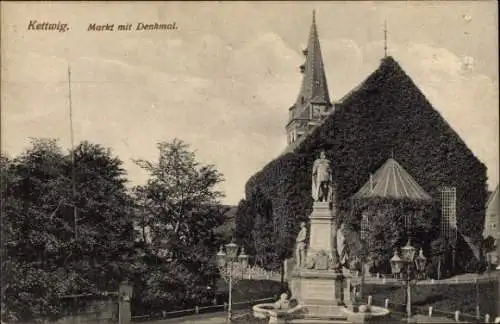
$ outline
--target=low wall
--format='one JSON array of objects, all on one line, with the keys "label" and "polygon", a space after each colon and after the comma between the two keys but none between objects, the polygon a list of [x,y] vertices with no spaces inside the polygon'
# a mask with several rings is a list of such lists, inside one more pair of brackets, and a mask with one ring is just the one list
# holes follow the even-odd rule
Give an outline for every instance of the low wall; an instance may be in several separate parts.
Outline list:
[{"label": "low wall", "polygon": [[61,301],[65,314],[56,320],[48,320],[38,319],[29,323],[16,323],[19,324],[41,323],[48,324],[92,324],[96,323],[103,324],[131,324],[130,300],[132,296],[132,287],[128,284],[122,284],[119,288],[118,292],[106,292],[99,294],[84,294],[61,296]]},{"label": "low wall", "polygon": [[65,296],[64,303],[68,305],[67,314],[61,318],[51,323],[56,324],[91,324],[89,323],[116,324],[118,321],[118,294],[115,293],[107,296],[99,295],[85,295]]}]

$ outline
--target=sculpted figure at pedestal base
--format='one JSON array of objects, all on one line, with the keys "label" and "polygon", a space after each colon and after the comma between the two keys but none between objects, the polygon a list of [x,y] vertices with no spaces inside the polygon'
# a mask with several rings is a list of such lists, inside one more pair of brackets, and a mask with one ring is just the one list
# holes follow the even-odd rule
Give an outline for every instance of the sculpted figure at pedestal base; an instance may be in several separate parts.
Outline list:
[{"label": "sculpted figure at pedestal base", "polygon": [[287,293],[282,293],[280,296],[279,300],[274,303],[275,309],[277,309],[286,310],[290,308],[290,302],[289,297]]},{"label": "sculpted figure at pedestal base", "polygon": [[334,250],[331,255],[329,259],[329,269],[336,270],[334,271],[340,272],[341,270],[341,264],[339,259],[340,259],[337,251],[335,250]]},{"label": "sculpted figure at pedestal base", "polygon": [[306,259],[306,246],[307,232],[306,223],[301,221],[300,226],[301,228],[297,236],[296,241],[296,263],[298,267],[302,267],[305,265]]}]

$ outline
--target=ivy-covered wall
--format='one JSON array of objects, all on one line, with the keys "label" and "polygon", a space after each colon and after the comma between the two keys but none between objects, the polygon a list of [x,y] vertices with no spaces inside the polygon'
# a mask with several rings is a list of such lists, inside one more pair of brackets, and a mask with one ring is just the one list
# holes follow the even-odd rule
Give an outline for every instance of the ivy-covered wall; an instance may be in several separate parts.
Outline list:
[{"label": "ivy-covered wall", "polygon": [[318,156],[321,149],[325,150],[334,167],[334,179],[337,184],[337,204],[344,210],[350,198],[389,157],[393,156],[434,199],[439,200],[439,186],[455,186],[457,191],[457,219],[459,232],[478,240],[482,233],[486,199],[486,167],[473,154],[458,135],[437,111],[431,105],[410,78],[391,56],[383,59],[378,69],[371,74],[362,85],[348,95],[343,101],[335,106],[335,111],[321,126],[316,129],[291,153],[285,154],[272,161],[249,179],[246,185],[247,198],[258,187],[272,200],[274,216],[283,219],[290,236],[296,236],[299,221],[307,218],[312,208],[312,200],[310,196],[312,163]]}]

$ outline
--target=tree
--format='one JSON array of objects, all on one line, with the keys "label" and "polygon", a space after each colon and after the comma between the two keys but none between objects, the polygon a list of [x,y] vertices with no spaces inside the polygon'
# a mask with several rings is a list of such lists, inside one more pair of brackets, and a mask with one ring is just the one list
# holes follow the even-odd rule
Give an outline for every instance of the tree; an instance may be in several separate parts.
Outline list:
[{"label": "tree", "polygon": [[364,248],[366,249],[367,257],[373,261],[377,267],[387,265],[394,252],[395,247],[401,242],[404,231],[404,229],[394,216],[391,208],[379,208],[382,206],[378,206],[378,208],[372,208],[373,213],[369,217],[369,224],[367,231]]},{"label": "tree", "polygon": [[[60,297],[67,294],[91,293],[103,290],[116,290],[117,284],[127,272],[128,262],[126,255],[130,250],[131,236],[128,208],[130,201],[124,185],[124,172],[121,168],[121,161],[99,145],[83,142],[74,150],[74,168],[69,154],[64,154],[55,140],[33,139],[31,147],[10,162],[5,160],[8,165],[2,179],[8,179],[6,186],[2,186],[2,197],[5,201],[5,214],[2,220],[2,229],[5,234],[4,257],[1,269],[7,284],[2,286],[3,319],[32,321],[37,318],[61,316]],[[73,169],[75,178],[75,195],[72,189]]]},{"label": "tree", "polygon": [[431,242],[431,250],[432,256],[431,260],[433,264],[437,263],[435,271],[438,280],[440,280],[442,276],[443,270],[444,256],[449,249],[448,248],[448,241],[445,236],[441,236]]},{"label": "tree", "polygon": [[112,156],[111,151],[99,145],[84,141],[77,146],[74,153],[75,163],[75,173],[77,188],[74,203],[77,209],[77,226],[76,230],[79,256],[74,259],[75,265],[81,267],[86,279],[95,291],[110,290],[116,289],[120,281],[128,278],[132,274],[128,264],[133,257],[132,199],[128,194],[125,186],[126,180],[121,159]]},{"label": "tree", "polygon": [[284,252],[282,235],[286,232],[286,228],[282,228],[284,225],[277,221],[273,214],[273,209],[271,200],[265,196],[258,187],[250,196],[247,200],[241,200],[238,208],[236,220],[236,229],[235,234],[238,241],[245,246],[247,252],[254,257],[256,263],[267,269],[275,269],[282,266],[282,262],[284,259]]},{"label": "tree", "polygon": [[273,223],[268,220],[263,216],[261,214],[257,214],[255,218],[254,229],[253,227],[252,233],[255,249],[255,262],[262,267],[267,269],[271,269],[277,265],[275,263],[276,259],[274,251]]},{"label": "tree", "polygon": [[239,203],[237,209],[235,219],[235,238],[238,244],[245,247],[247,254],[251,255],[255,255],[255,247],[253,241],[252,233],[254,226],[254,215],[251,214],[250,201],[242,199]]},{"label": "tree", "polygon": [[46,251],[50,249],[51,245],[46,243],[53,241],[54,235],[47,225],[53,212],[58,204],[58,196],[51,191],[57,186],[63,196],[65,187],[59,179],[59,175],[63,173],[65,158],[55,141],[41,140],[33,140],[32,146],[20,155],[12,160],[4,160],[2,167],[2,199],[5,207],[2,219],[2,237],[4,244],[2,267],[2,318],[9,321],[22,320],[30,320],[35,317],[61,312],[53,302],[57,297],[58,288],[64,289],[63,280],[58,281],[62,284],[57,286],[57,280],[51,271],[47,269]]},{"label": "tree", "polygon": [[140,281],[148,288],[139,293],[146,307],[154,307],[167,304],[180,307],[203,297],[215,274],[213,258],[220,242],[219,238],[214,234],[214,230],[223,223],[226,210],[220,203],[223,194],[215,188],[223,181],[223,176],[211,165],[203,165],[196,161],[195,155],[184,142],[176,139],[171,142],[162,142],[158,144],[159,158],[157,163],[137,159],[137,164],[149,173],[150,177],[145,185],[137,186],[134,190],[139,210],[146,214],[135,216],[142,222],[146,219],[152,233],[152,245],[145,248],[143,262],[147,264],[147,271],[140,273]]},{"label": "tree", "polygon": [[482,250],[486,253],[492,252],[496,250],[496,243],[495,239],[491,236],[487,236],[489,237],[484,238],[482,242]]}]

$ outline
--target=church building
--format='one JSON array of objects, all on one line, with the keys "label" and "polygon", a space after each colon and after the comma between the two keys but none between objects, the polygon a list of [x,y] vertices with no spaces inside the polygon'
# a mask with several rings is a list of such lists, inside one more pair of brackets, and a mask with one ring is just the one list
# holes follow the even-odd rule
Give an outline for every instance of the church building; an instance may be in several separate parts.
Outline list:
[{"label": "church building", "polygon": [[[270,162],[248,180],[246,186],[246,198],[250,198],[255,190],[260,190],[272,201],[274,222],[285,225],[289,238],[284,240],[292,251],[293,239],[297,233],[299,221],[307,220],[312,208],[310,179],[313,161],[323,149],[332,164],[336,189],[336,204],[340,218],[348,213],[352,199],[362,196],[369,197],[376,195],[387,198],[396,195],[403,199],[421,199],[435,203],[439,209],[441,223],[435,228],[453,244],[462,236],[472,248],[479,246],[482,239],[486,200],[486,167],[474,154],[450,125],[433,106],[393,57],[384,55],[378,68],[358,86],[337,101],[332,100],[328,87],[316,19],[314,12],[306,49],[302,51],[305,61],[300,67],[302,79],[298,95],[293,100],[293,104],[288,110],[288,120],[285,126],[287,141],[287,146],[282,154]],[[462,262],[468,263],[472,258],[462,256],[456,258]]]}]

